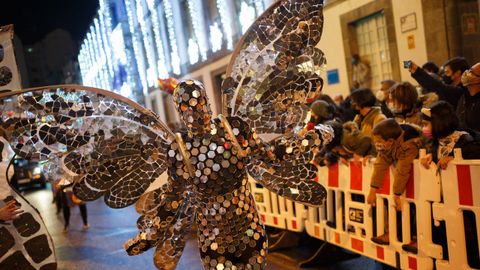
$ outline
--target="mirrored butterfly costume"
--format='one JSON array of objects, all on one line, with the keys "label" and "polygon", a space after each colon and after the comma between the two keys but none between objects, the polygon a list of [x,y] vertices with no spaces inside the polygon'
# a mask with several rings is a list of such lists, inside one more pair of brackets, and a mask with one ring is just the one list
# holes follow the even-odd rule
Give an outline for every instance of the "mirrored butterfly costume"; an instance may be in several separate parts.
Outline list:
[{"label": "mirrored butterfly costume", "polygon": [[[128,253],[133,256],[155,246],[154,262],[158,269],[174,269],[183,251],[186,237],[195,222],[201,256],[205,269],[264,269],[268,246],[265,230],[258,215],[253,198],[247,187],[247,173],[268,189],[289,199],[309,205],[320,205],[325,201],[326,190],[314,180],[317,169],[310,163],[314,150],[332,141],[333,131],[330,127],[321,125],[301,138],[292,132],[301,127],[308,111],[305,100],[321,90],[323,83],[317,72],[324,62],[323,53],[315,47],[320,38],[322,25],[322,1],[278,1],[260,17],[242,39],[232,57],[223,86],[229,116],[212,117],[205,89],[199,82],[188,80],[180,82],[173,92],[173,101],[187,129],[187,133],[175,134],[150,111],[127,99],[109,91],[79,86],[59,86],[24,90],[1,95],[2,126],[15,152],[27,158],[36,157],[49,160],[59,165],[63,172],[74,179],[73,192],[82,200],[94,200],[103,196],[106,204],[114,208],[125,207],[134,203],[141,216],[136,223],[141,233],[124,244]],[[168,180],[159,188],[146,193],[147,188],[166,170]],[[283,135],[268,143],[263,142],[257,133],[275,133]]]}]

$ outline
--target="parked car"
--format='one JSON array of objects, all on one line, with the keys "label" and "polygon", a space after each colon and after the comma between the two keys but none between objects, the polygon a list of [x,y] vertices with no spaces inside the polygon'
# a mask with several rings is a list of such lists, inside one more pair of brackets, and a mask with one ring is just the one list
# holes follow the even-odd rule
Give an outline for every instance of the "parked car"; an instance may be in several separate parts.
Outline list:
[{"label": "parked car", "polygon": [[46,178],[42,171],[42,167],[40,163],[35,161],[30,161],[23,159],[15,159],[13,163],[14,169],[14,174],[11,179],[11,185],[15,188],[19,190],[21,189],[25,189],[37,186],[42,188],[46,188]]}]

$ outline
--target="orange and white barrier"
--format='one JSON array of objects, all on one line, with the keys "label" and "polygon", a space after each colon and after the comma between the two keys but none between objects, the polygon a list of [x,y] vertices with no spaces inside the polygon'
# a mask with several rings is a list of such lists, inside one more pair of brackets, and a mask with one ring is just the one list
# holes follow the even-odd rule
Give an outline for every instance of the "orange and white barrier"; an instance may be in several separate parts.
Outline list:
[{"label": "orange and white barrier", "polygon": [[[457,153],[455,159],[450,162],[447,169],[441,171],[443,198],[443,203],[435,203],[433,206],[433,216],[435,220],[441,220],[445,221],[448,247],[448,260],[438,260],[436,263],[437,269],[474,269],[468,264],[467,251],[467,244],[466,237],[473,237],[466,233],[464,227],[464,211],[471,211],[475,216],[476,225],[477,238],[472,241],[477,241],[477,245],[480,245],[480,215],[480,160],[463,160]],[[480,255],[477,252],[477,260]]]},{"label": "orange and white barrier", "polygon": [[265,225],[296,232],[301,232],[305,230],[306,207],[301,204],[293,202],[275,194],[275,193],[269,191],[265,188],[258,184],[251,178],[249,181],[250,190],[254,196],[256,205],[259,212],[260,217]]},{"label": "orange and white barrier", "polygon": [[[471,211],[476,217],[477,242],[480,246],[480,160],[472,161],[457,159],[449,164],[448,168],[439,174],[434,165],[429,169],[424,168],[417,159],[413,162],[409,181],[402,199],[401,221],[397,219],[392,192],[393,184],[393,172],[391,168],[385,176],[384,185],[378,192],[376,207],[365,204],[370,188],[370,179],[373,168],[372,163],[365,166],[351,162],[347,165],[338,163],[330,167],[320,167],[317,179],[327,190],[327,203],[319,208],[308,207],[305,211],[303,206],[284,199],[251,182],[252,191],[255,195],[260,214],[266,225],[298,232],[304,229],[311,236],[390,265],[404,269],[443,269],[472,269],[468,264],[462,211]],[[432,226],[439,226],[439,221],[445,221],[448,244],[448,260],[444,260],[447,254],[442,254],[442,247],[433,242]],[[410,242],[412,238],[411,223],[416,221],[418,253],[414,254],[403,250],[402,245]],[[390,245],[379,245],[371,241],[372,236],[383,234],[388,225]],[[397,222],[401,222],[402,239],[397,239]],[[415,215],[410,212],[410,205],[414,205]],[[371,214],[376,211],[376,222]],[[383,218],[388,214],[388,222]]]}]

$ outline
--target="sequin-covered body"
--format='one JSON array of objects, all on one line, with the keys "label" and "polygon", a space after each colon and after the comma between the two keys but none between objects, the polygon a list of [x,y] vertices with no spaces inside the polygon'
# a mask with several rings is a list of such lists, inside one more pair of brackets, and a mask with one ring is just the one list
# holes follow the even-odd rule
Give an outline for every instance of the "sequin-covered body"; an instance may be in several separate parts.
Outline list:
[{"label": "sequin-covered body", "polygon": [[[212,122],[210,133],[195,137],[183,136],[183,138],[190,161],[195,171],[195,175],[191,178],[182,157],[177,150],[178,145],[174,143],[169,150],[168,173],[173,181],[183,181],[191,185],[192,189],[190,193],[194,196],[195,206],[195,219],[198,230],[198,236],[199,246],[205,268],[226,269],[254,269],[264,268],[267,249],[267,241],[265,231],[255,207],[253,197],[247,188],[247,182],[246,163],[249,158],[238,155],[237,150],[218,119]],[[253,155],[261,150],[249,128],[241,119],[234,117],[227,118],[233,131],[242,147]]]}]

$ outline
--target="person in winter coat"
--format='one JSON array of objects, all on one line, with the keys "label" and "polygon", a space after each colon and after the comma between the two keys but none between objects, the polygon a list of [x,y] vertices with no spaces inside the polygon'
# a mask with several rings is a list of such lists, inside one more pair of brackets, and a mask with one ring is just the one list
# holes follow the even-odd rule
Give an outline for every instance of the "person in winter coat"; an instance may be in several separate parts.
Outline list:
[{"label": "person in winter coat", "polygon": [[352,92],[351,97],[352,107],[357,110],[357,114],[353,120],[358,126],[361,132],[366,136],[372,137],[372,130],[375,125],[386,118],[382,113],[380,108],[375,106],[376,102],[376,98],[373,93],[370,89],[365,88],[363,89],[359,89]]},{"label": "person in winter coat", "polygon": [[[462,159],[480,159],[480,142],[476,140],[472,135],[472,131],[459,129],[459,121],[455,114],[452,106],[443,100],[435,103],[429,108],[422,109],[422,113],[423,125],[422,130],[424,135],[431,138],[433,145],[430,153],[420,159],[420,163],[428,169],[433,163],[437,164],[439,169],[446,170],[450,161],[454,160],[454,149],[461,149]],[[471,267],[476,269],[480,268],[480,259],[478,256],[479,252],[477,242],[476,222],[473,212],[467,211],[463,211],[465,236],[466,236],[467,254],[468,262]],[[446,247],[446,242],[442,244]],[[440,238],[445,240],[445,237]]]},{"label": "person in winter coat", "polygon": [[454,113],[453,107],[448,103],[444,101],[439,101],[431,105],[431,107],[422,109],[422,131],[425,136],[432,139],[432,147],[430,152],[424,157],[420,159],[422,165],[424,165],[428,169],[432,162],[434,162],[438,165],[440,169],[446,169],[449,163],[454,157],[454,149],[460,149],[462,154],[462,159],[480,159],[480,144],[472,135],[470,130],[463,130],[459,129],[459,123],[458,119]]},{"label": "person in winter coat", "polygon": [[457,85],[449,85],[435,79],[422,69],[413,62],[409,70],[412,74],[412,76],[423,88],[436,93],[440,99],[446,101],[452,105],[455,109],[456,114],[459,119],[459,128],[470,128],[480,133],[480,62],[473,65],[471,68],[464,71],[461,76],[461,83]]},{"label": "person in winter coat", "polygon": [[390,103],[389,107],[393,114],[396,121],[401,124],[408,123],[417,125],[421,124],[419,103],[418,100],[418,94],[416,88],[409,82],[404,81],[397,83],[391,87],[390,92]]},{"label": "person in winter coat", "polygon": [[[418,156],[421,143],[421,134],[419,130],[413,126],[408,124],[399,124],[393,119],[386,119],[377,124],[373,130],[374,139],[377,155],[373,167],[373,172],[371,177],[370,190],[367,199],[367,203],[375,206],[376,202],[376,195],[378,191],[383,185],[384,176],[388,171],[391,165],[394,165],[394,180],[393,189],[395,206],[397,211],[401,211],[402,207],[402,202],[400,197],[404,192],[410,177],[413,160]],[[389,244],[389,236],[388,231],[381,235],[373,238],[372,241],[379,244]],[[415,245],[414,242],[408,245]]]}]

